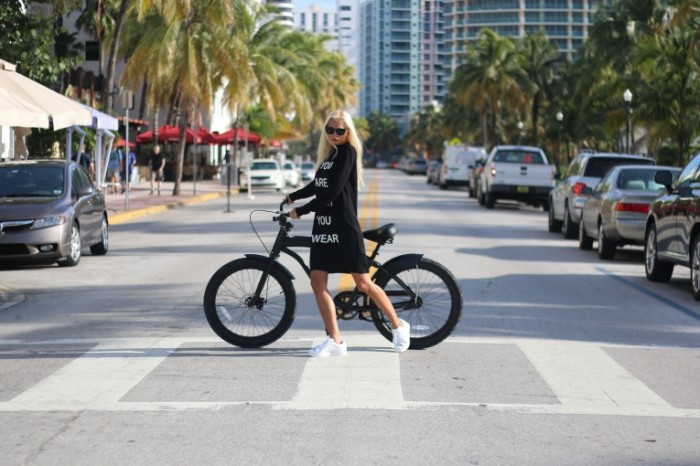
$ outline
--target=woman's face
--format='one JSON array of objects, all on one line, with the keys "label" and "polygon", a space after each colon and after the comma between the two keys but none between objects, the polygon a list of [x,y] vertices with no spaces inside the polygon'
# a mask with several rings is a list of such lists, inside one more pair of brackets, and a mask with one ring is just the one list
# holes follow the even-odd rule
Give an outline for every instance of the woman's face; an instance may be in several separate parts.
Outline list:
[{"label": "woman's face", "polygon": [[[347,142],[348,134],[348,130],[345,123],[343,119],[337,118],[330,118],[327,123],[324,129],[325,131],[326,137],[330,144],[334,145],[338,145],[343,144]],[[341,134],[337,134],[340,132]]]}]

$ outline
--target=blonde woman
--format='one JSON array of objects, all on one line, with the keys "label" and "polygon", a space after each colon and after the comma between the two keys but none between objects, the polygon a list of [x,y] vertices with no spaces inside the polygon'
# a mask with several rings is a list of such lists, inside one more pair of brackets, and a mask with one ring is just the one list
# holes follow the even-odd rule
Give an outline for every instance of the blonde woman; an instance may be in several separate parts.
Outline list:
[{"label": "blonde woman", "polygon": [[378,306],[386,316],[393,328],[393,349],[398,352],[406,351],[410,345],[410,327],[408,323],[398,318],[391,302],[383,290],[371,281],[363,237],[357,216],[358,190],[362,185],[362,142],[357,133],[351,116],[346,111],[335,111],[328,116],[324,124],[324,135],[320,140],[317,155],[317,168],[314,180],[304,187],[286,196],[285,201],[290,204],[297,200],[316,196],[310,202],[291,211],[290,218],[297,219],[311,212],[315,212],[310,253],[311,284],[328,336],[322,343],[310,350],[310,356],[345,356],[348,347],[341,337],[336,316],[335,305],[328,289],[328,278],[330,273],[350,273],[358,289],[369,296]]}]

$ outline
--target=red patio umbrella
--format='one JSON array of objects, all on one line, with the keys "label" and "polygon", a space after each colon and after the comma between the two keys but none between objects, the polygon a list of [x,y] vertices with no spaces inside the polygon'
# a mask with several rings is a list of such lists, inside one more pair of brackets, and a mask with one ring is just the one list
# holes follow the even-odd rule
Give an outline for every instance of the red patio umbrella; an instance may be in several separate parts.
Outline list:
[{"label": "red patio umbrella", "polygon": [[231,129],[223,133],[214,136],[214,143],[219,144],[233,144],[236,137],[236,131],[237,133],[237,139],[239,143],[243,143],[247,140],[248,144],[259,144],[262,140],[260,136],[254,133],[245,130],[241,128],[236,129]]},{"label": "red patio umbrella", "polygon": [[[158,128],[158,142],[177,142],[179,139],[180,128],[176,126],[165,125]],[[153,141],[153,131],[147,131],[136,136],[136,141],[139,143],[149,143]],[[186,143],[200,143],[200,138],[196,132],[188,128],[186,130]]]},{"label": "red patio umbrella", "polygon": [[[116,144],[116,147],[124,147],[126,142],[124,139],[120,139]],[[136,147],[136,144],[131,142],[129,144],[130,149]]]}]

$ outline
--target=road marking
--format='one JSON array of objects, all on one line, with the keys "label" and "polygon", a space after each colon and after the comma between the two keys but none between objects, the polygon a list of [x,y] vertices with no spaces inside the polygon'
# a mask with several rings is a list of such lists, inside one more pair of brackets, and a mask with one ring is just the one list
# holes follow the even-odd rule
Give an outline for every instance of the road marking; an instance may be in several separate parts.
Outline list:
[{"label": "road marking", "polygon": [[[157,401],[133,402],[120,400],[173,352],[184,343],[221,343],[217,338],[209,337],[106,339],[65,339],[36,341],[0,340],[0,346],[25,346],[95,343],[95,347],[9,401],[0,402],[0,412],[49,411],[104,411],[127,412],[186,411],[215,411],[256,405],[270,409],[296,410],[369,409],[467,409],[482,412],[504,412],[520,414],[542,414],[657,417],[700,419],[700,409],[674,408],[605,353],[604,348],[660,349],[685,349],[680,347],[614,344],[598,342],[577,342],[508,338],[448,338],[442,345],[510,344],[518,346],[557,397],[557,403],[542,404],[421,401],[406,401],[403,396],[400,369],[401,358],[410,358],[411,353],[397,354],[392,351],[387,340],[377,334],[352,334],[348,356],[341,358],[309,358],[301,375],[295,396],[289,401],[203,401]],[[280,351],[272,348],[265,348],[254,352],[255,358]],[[310,338],[289,338],[279,342],[308,342],[312,346]]]},{"label": "road marking", "polygon": [[95,347],[5,404],[4,410],[42,409],[49,410],[77,410],[89,408],[94,405],[114,404],[163,361],[180,343],[181,339],[165,338],[157,339],[131,339],[111,341],[99,344]]},{"label": "road marking", "polygon": [[[399,354],[394,352],[388,341],[379,335],[357,336],[352,337],[352,345],[346,357],[309,358],[302,374],[297,393],[291,401],[280,405],[284,409],[401,409],[405,407],[401,383]],[[321,340],[313,343],[319,344]]]},{"label": "road marking", "polygon": [[[376,171],[375,171],[371,180],[358,216],[361,230],[364,230],[378,227],[378,211],[379,177]],[[346,290],[353,290],[355,285],[351,274],[342,274],[339,279],[337,288],[338,292]],[[371,251],[375,247],[376,243],[366,240],[365,245],[367,252]]]},{"label": "road marking", "polygon": [[519,342],[518,346],[533,365],[557,397],[560,403],[572,411],[611,414],[625,412],[654,415],[663,415],[674,408],[625,369],[599,347],[584,343],[570,342],[564,345],[554,341],[548,342],[538,341],[536,342]]}]

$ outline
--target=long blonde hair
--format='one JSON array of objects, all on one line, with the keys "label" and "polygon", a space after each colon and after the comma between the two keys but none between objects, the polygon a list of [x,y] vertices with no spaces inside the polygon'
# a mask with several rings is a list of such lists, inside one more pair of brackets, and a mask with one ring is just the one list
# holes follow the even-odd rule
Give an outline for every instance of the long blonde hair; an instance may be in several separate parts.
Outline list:
[{"label": "long blonde hair", "polygon": [[[356,164],[358,190],[364,187],[362,158],[363,156],[363,144],[358,134],[352,118],[348,112],[341,110],[337,110],[329,114],[325,121],[323,126],[325,132],[325,127],[332,118],[343,120],[347,129],[347,141],[355,150],[357,155]],[[329,143],[324,134],[321,134],[318,147],[317,156],[317,167],[323,162],[329,154],[331,150],[337,151],[336,147]]]}]

